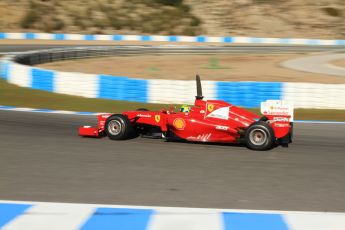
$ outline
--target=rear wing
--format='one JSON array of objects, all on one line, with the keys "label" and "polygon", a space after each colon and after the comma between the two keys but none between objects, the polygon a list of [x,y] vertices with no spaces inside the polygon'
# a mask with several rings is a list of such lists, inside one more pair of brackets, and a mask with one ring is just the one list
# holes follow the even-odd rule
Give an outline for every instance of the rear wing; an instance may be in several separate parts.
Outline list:
[{"label": "rear wing", "polygon": [[285,117],[289,116],[289,122],[293,122],[294,118],[294,110],[292,105],[284,101],[278,100],[268,100],[264,102],[261,102],[261,113],[266,116],[266,115],[271,116],[281,117]]}]

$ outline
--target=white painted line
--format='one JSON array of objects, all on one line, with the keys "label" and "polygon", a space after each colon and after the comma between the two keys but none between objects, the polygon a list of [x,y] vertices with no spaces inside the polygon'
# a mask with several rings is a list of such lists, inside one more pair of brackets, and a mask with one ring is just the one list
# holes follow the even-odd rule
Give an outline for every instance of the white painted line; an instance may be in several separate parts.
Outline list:
[{"label": "white painted line", "polygon": [[286,221],[290,228],[288,229],[293,230],[343,230],[345,226],[345,215],[343,214],[339,214],[331,213],[333,214],[325,213],[302,213],[304,214],[296,213],[289,213],[284,215],[284,220]]},{"label": "white painted line", "polygon": [[153,209],[157,210],[161,212],[187,212],[191,213],[200,212],[206,213],[207,212],[211,213],[218,212],[227,212],[248,213],[252,213],[273,214],[271,213],[277,214],[281,214],[283,215],[291,213],[298,214],[319,214],[323,215],[325,214],[330,215],[334,215],[332,214],[343,216],[345,219],[345,213],[341,212],[333,212],[301,211],[294,211],[272,210],[268,210],[234,209],[228,209],[206,208],[199,208],[177,207],[151,206],[146,206],[126,205],[96,204],[74,203],[67,203],[47,202],[25,201],[4,200],[0,200],[0,203],[17,204],[26,204],[35,205],[48,204],[52,205],[61,204],[67,205],[71,204],[78,205],[86,207],[99,208],[99,207],[106,208],[117,208],[140,209]]},{"label": "white painted line", "polygon": [[187,210],[179,210],[176,212],[172,207],[171,211],[160,211],[158,210],[152,218],[148,226],[148,229],[153,230],[177,230],[175,229],[182,230],[219,230],[223,229],[223,221],[219,212],[210,212],[200,211],[192,213]]}]

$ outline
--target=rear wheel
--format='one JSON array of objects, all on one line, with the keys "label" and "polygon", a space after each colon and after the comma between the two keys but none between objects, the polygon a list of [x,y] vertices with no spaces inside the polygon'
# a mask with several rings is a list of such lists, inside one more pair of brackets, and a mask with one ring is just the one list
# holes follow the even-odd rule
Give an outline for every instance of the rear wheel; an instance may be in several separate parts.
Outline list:
[{"label": "rear wheel", "polygon": [[271,149],[273,146],[275,142],[275,138],[273,129],[271,127],[268,123],[261,121],[251,124],[245,133],[245,141],[248,148],[261,151]]},{"label": "rear wheel", "polygon": [[121,114],[116,114],[111,116],[106,120],[105,127],[105,131],[109,138],[113,140],[121,140],[128,139],[134,136],[135,135],[135,131],[132,125],[126,116],[125,116]]}]

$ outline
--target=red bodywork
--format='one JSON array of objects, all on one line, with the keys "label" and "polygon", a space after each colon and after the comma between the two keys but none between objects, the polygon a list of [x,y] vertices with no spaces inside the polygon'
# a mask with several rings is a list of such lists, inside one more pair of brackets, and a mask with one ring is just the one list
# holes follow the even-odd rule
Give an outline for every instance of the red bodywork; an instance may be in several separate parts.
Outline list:
[{"label": "red bodywork", "polygon": [[[241,137],[246,128],[261,118],[261,116],[223,101],[219,100],[211,100],[205,101],[200,99],[196,99],[195,104],[188,113],[163,110],[159,111],[128,111],[121,113],[128,117],[133,126],[146,126],[159,127],[162,134],[172,133],[178,138],[190,141],[205,142],[234,143],[240,142]],[[282,138],[289,134],[291,127],[290,116],[278,115],[266,115],[268,122],[272,128],[276,139]],[[79,135],[93,137],[105,136],[105,123],[107,118],[113,114],[103,114],[97,116],[98,120],[97,127],[82,126],[79,130]]]}]

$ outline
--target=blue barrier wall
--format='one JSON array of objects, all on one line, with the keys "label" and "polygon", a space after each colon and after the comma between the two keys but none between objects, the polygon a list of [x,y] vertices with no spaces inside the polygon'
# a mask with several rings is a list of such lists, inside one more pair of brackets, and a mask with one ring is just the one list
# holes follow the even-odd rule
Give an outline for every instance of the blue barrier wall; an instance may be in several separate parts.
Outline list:
[{"label": "blue barrier wall", "polygon": [[[164,103],[171,104],[175,103],[184,104],[193,104],[195,93],[195,81],[171,80],[163,80],[157,79],[153,80],[137,79],[121,76],[59,72],[30,67],[4,60],[0,62],[0,77],[12,83],[24,87],[28,87],[40,90],[71,95],[93,98],[101,98],[115,100],[134,101],[132,102]],[[298,108],[345,109],[345,84],[292,83],[272,82],[227,82],[205,81],[203,85],[205,99],[215,99],[224,100],[232,104],[243,107],[254,108],[260,107],[260,103],[267,100],[284,100]]]},{"label": "blue barrier wall", "polygon": [[8,80],[10,69],[10,64],[6,62],[1,62],[0,60],[0,78],[2,78],[6,80]]},{"label": "blue barrier wall", "polygon": [[125,77],[112,76],[106,75],[99,75],[98,96],[99,98],[103,98],[117,100],[123,100],[141,102],[148,102],[148,80],[136,79],[129,78]]},{"label": "blue barrier wall", "polygon": [[31,87],[35,89],[47,91],[52,92],[54,92],[54,78],[55,72],[53,71],[38,69],[34,68],[31,70],[32,80],[32,85]]},{"label": "blue barrier wall", "polygon": [[282,83],[268,82],[216,82],[216,91],[217,99],[221,99],[236,105],[253,108],[260,107],[260,102],[268,100],[278,100],[282,99]]}]

